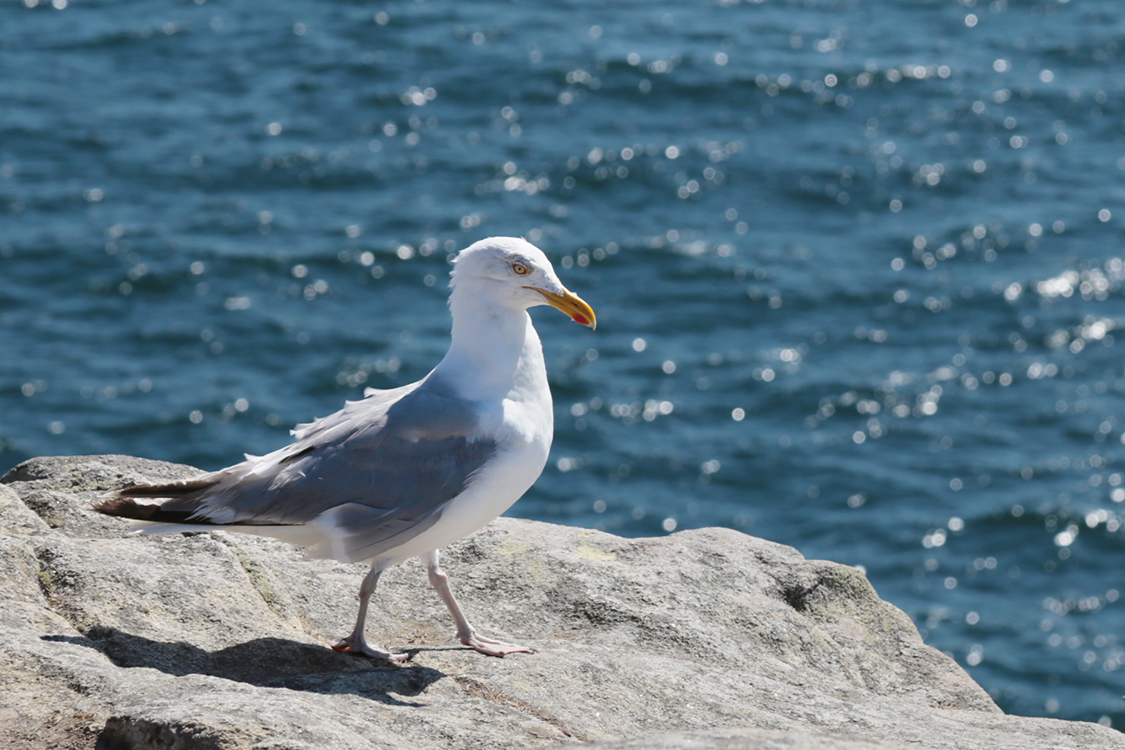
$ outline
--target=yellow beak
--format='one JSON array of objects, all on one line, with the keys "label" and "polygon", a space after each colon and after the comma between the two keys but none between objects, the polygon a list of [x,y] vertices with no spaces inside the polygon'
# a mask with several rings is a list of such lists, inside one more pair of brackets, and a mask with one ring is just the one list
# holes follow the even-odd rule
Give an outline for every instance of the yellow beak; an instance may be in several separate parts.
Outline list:
[{"label": "yellow beak", "polygon": [[596,316],[589,304],[568,290],[564,289],[564,293],[560,295],[537,287],[528,286],[524,287],[538,292],[546,299],[549,304],[567,315],[575,321],[596,330]]}]

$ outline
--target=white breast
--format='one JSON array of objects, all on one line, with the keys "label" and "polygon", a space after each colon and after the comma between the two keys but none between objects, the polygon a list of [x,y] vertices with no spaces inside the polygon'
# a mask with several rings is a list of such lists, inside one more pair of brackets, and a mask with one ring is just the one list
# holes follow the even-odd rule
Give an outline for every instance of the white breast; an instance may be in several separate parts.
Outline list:
[{"label": "white breast", "polygon": [[425,532],[391,553],[394,559],[387,561],[389,565],[444,547],[482,528],[509,508],[533,485],[546,463],[546,452],[538,447],[529,446],[520,450],[504,452],[489,462],[471,481],[466,490],[451,501],[442,514],[440,520]]},{"label": "white breast", "polygon": [[498,441],[499,451],[470,480],[465,490],[451,501],[436,524],[400,548],[393,550],[391,564],[441,548],[478,530],[510,508],[537,480],[546,463],[553,438],[553,409],[540,342],[529,322],[527,338],[510,389],[494,409],[485,409],[496,417],[486,431]]}]

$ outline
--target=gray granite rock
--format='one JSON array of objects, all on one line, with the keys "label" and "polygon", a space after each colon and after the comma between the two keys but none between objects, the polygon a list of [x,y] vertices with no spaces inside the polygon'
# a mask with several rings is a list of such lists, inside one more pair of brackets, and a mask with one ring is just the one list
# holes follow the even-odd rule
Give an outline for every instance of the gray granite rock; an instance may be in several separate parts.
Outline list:
[{"label": "gray granite rock", "polygon": [[297,748],[516,748],[590,743],[594,748],[712,750],[743,748],[1125,748],[1125,736],[1100,725],[1005,716],[956,663],[922,643],[908,616],[879,599],[863,575],[851,567],[805,559],[789,548],[719,528],[689,531],[652,539],[626,539],[586,530],[504,518],[450,548],[443,561],[469,616],[484,633],[537,647],[540,653],[493,660],[459,646],[447,614],[415,561],[385,573],[368,625],[371,639],[413,655],[401,666],[334,653],[326,645],[349,631],[364,567],[312,559],[277,541],[222,532],[130,537],[125,523],[89,510],[107,490],[122,484],[191,476],[193,468],[119,456],[32,459],[0,481],[0,747],[117,749]]}]

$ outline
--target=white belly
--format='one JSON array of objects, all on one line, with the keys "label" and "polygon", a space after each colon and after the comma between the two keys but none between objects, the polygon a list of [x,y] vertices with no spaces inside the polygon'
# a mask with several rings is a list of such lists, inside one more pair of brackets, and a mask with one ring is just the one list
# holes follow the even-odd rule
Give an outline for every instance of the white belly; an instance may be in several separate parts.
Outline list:
[{"label": "white belly", "polygon": [[389,552],[383,559],[388,567],[403,561],[444,547],[482,528],[509,508],[535,483],[546,463],[549,445],[534,444],[515,450],[506,451],[490,461],[473,479],[466,490],[452,500],[443,512],[439,521],[430,528],[404,545]]}]

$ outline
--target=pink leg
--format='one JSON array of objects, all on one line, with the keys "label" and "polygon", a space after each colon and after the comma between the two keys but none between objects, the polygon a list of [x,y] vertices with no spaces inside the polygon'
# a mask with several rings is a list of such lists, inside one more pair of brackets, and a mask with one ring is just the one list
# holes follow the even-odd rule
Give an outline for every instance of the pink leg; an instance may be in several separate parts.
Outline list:
[{"label": "pink leg", "polygon": [[438,550],[421,557],[427,568],[429,580],[449,610],[457,625],[457,634],[462,644],[486,655],[500,657],[513,653],[537,653],[533,649],[494,640],[477,634],[462,612],[450,588],[447,575],[440,568]]},{"label": "pink leg", "polygon": [[361,584],[359,595],[360,604],[356,624],[351,634],[333,645],[333,649],[340,652],[360,654],[372,658],[393,661],[403,661],[408,658],[408,654],[402,653],[393,653],[379,647],[373,647],[367,644],[364,636],[365,620],[370,599],[374,592],[382,570],[373,565]]}]

